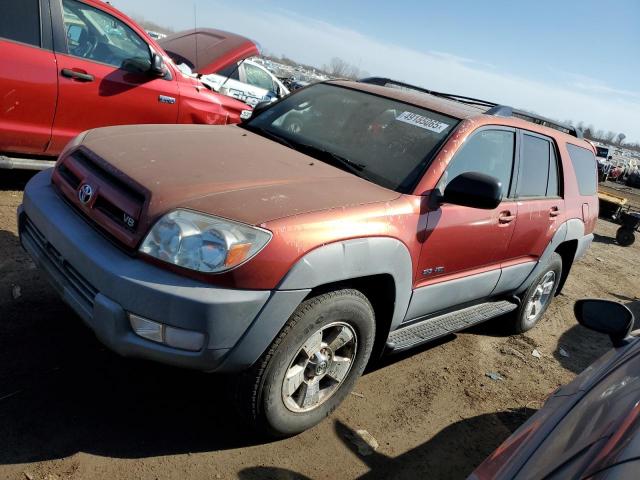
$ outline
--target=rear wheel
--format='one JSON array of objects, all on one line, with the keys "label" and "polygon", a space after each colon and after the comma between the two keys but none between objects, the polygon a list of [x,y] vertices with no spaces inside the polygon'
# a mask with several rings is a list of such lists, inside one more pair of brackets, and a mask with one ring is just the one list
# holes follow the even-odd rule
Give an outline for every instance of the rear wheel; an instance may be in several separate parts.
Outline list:
[{"label": "rear wheel", "polygon": [[243,376],[238,388],[238,404],[243,407],[244,413],[258,429],[271,435],[279,437],[297,434],[313,426],[332,413],[350,391],[366,366],[374,343],[375,329],[374,311],[368,299],[358,290],[345,289],[317,296],[302,303],[287,322],[279,335],[255,366]]},{"label": "rear wheel", "polygon": [[512,321],[512,330],[516,333],[521,333],[531,329],[537,324],[545,312],[552,300],[558,287],[562,272],[562,259],[560,255],[554,252],[551,256],[543,271],[539,274],[526,291],[521,298],[521,304],[516,313]]},{"label": "rear wheel", "polygon": [[616,233],[616,240],[620,246],[630,246],[635,242],[635,238],[634,231],[630,229],[624,227],[620,227]]}]

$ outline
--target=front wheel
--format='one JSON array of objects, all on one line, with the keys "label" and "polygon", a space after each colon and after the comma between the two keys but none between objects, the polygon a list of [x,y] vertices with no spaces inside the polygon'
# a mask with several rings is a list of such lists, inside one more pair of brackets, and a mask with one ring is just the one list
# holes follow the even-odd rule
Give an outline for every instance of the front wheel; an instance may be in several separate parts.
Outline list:
[{"label": "front wheel", "polygon": [[522,333],[531,329],[537,324],[545,312],[554,296],[560,282],[562,271],[562,259],[560,255],[554,252],[543,270],[536,278],[525,292],[521,298],[521,303],[512,321],[512,331],[515,333]]},{"label": "front wheel", "polygon": [[375,335],[375,321],[373,308],[367,298],[358,290],[346,289],[323,294],[307,300],[301,304],[287,322],[281,332],[255,366],[242,377],[238,391],[238,404],[243,407],[244,413],[258,429],[277,437],[290,436],[301,432],[313,426],[332,413],[348,394],[363,371],[371,354]]}]

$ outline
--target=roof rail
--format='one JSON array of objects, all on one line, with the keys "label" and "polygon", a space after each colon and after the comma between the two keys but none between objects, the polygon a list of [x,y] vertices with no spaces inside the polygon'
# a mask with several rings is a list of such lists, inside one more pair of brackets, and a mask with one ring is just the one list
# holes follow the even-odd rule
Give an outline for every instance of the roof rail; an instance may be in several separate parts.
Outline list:
[{"label": "roof rail", "polygon": [[487,115],[492,115],[506,117],[515,117],[536,124],[557,130],[579,138],[583,138],[583,134],[581,130],[571,125],[566,124],[540,116],[536,114],[521,110],[513,109],[512,107],[503,105],[498,105],[484,112]]},{"label": "roof rail", "polygon": [[383,77],[367,77],[358,81],[361,83],[404,88],[460,102],[465,104],[490,107],[484,114],[505,117],[514,117],[563,132],[578,138],[583,138],[583,132],[579,129],[571,125],[566,124],[531,113],[516,109],[506,105],[501,105],[491,102],[475,98],[439,92]]},{"label": "roof rail", "polygon": [[382,86],[394,86],[412,90],[440,97],[449,99],[463,103],[473,105],[489,107],[493,107],[498,104],[491,102],[475,98],[452,94],[426,89],[425,88],[402,82],[383,77],[368,77],[359,80],[357,82]]}]

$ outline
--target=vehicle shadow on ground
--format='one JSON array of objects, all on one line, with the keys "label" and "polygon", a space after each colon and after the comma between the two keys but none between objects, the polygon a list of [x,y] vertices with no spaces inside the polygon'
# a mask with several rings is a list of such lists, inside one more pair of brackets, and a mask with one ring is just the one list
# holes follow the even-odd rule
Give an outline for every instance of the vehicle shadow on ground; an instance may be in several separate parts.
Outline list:
[{"label": "vehicle shadow on ground", "polygon": [[[454,423],[446,427],[429,440],[414,448],[394,458],[378,452],[371,452],[367,455],[360,454],[352,439],[358,434],[340,421],[335,422],[336,433],[346,448],[352,451],[370,470],[359,479],[411,479],[422,478],[453,479],[464,478],[470,474],[473,467],[478,465],[514,431],[533,414],[536,410],[523,408],[488,414],[484,414]],[[303,480],[309,478],[296,472],[278,467],[259,466],[245,469],[239,472],[238,477],[243,480],[282,479],[296,479]]]},{"label": "vehicle shadow on ground", "polygon": [[[607,335],[595,332],[577,324],[563,333],[558,341],[558,347],[553,353],[554,358],[565,368],[577,374],[581,373],[585,369],[600,357],[613,348],[611,341]],[[636,319],[634,329],[640,328],[640,300],[623,303],[633,312]],[[613,295],[622,300],[632,300],[630,298],[618,295]]]},{"label": "vehicle shadow on ground", "polygon": [[596,242],[606,244],[617,245],[615,238],[601,235],[594,233],[594,237],[593,241]]},{"label": "vehicle shadow on ground", "polygon": [[0,326],[0,347],[2,362],[0,366],[0,464],[12,464],[64,458],[80,451],[106,457],[135,458],[194,452],[223,450],[265,443],[246,427],[233,411],[229,391],[229,382],[227,378],[140,361],[121,358],[101,345],[66,305],[50,303],[31,315],[4,307],[2,312],[21,324],[7,333],[4,325]]},{"label": "vehicle shadow on ground", "polygon": [[22,191],[30,179],[38,172],[29,170],[2,170],[0,173],[0,191]]}]

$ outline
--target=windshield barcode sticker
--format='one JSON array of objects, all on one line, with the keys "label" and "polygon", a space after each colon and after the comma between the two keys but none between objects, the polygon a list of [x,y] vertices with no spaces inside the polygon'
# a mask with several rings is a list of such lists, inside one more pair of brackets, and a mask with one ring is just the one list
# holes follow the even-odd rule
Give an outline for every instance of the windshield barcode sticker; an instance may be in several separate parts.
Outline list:
[{"label": "windshield barcode sticker", "polygon": [[396,120],[429,130],[438,133],[440,133],[446,129],[449,125],[445,123],[411,112],[405,111],[395,118]]}]

